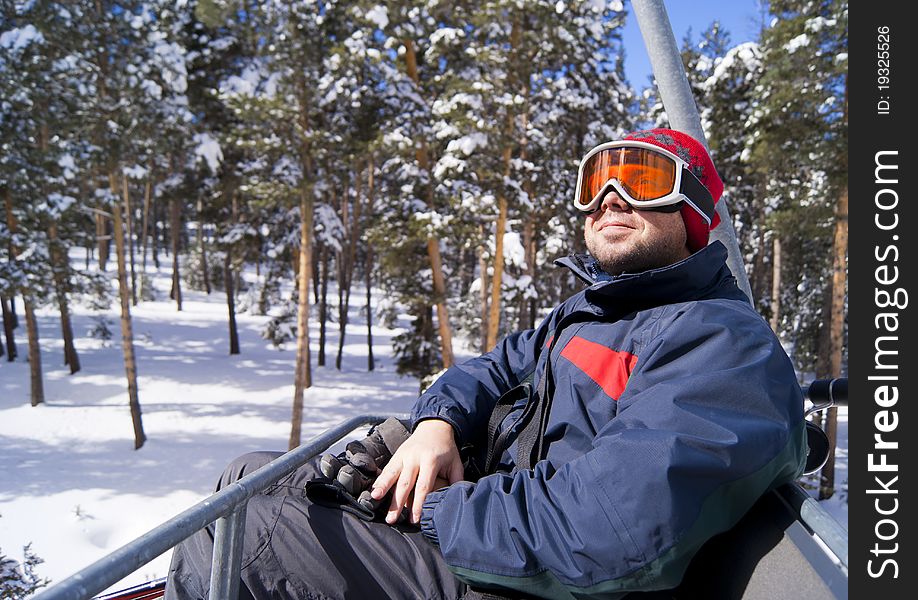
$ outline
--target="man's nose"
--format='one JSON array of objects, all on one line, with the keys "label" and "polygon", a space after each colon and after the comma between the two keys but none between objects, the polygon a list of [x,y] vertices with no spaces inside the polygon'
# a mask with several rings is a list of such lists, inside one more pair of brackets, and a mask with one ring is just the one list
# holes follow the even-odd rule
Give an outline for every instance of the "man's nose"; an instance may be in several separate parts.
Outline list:
[{"label": "man's nose", "polygon": [[627,211],[631,209],[631,206],[623,199],[621,197],[614,188],[608,191],[603,198],[601,204],[601,208],[604,210],[610,210]]}]

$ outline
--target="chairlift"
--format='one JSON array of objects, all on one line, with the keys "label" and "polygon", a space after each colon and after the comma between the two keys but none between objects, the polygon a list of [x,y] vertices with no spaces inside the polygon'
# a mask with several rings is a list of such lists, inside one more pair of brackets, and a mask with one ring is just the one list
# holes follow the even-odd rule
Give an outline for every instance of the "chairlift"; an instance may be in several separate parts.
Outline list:
[{"label": "chairlift", "polygon": [[[795,481],[764,494],[735,527],[709,540],[693,558],[680,585],[671,591],[634,593],[628,598],[741,598],[745,600],[798,597],[814,600],[847,598],[848,568],[848,532]],[[359,415],[341,423],[227,487],[36,596],[36,600],[156,600],[164,596],[165,579],[155,580],[102,596],[96,595],[216,520],[211,596],[213,600],[235,599],[238,594],[243,528],[247,500],[360,427],[376,425],[392,415]],[[663,0],[631,0],[671,127],[685,132],[705,143],[705,138]],[[847,404],[847,378],[814,381],[803,391],[812,405],[807,415]],[[741,289],[752,297],[725,200],[717,206],[722,224],[711,234],[728,248],[728,263]],[[827,461],[831,450],[825,431],[808,421],[806,475],[818,472]]]}]

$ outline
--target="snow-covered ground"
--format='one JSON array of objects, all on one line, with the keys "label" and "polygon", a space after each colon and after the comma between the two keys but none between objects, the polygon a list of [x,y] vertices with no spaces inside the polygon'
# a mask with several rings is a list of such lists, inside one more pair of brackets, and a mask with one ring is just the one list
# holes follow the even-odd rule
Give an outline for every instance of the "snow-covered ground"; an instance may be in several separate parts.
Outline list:
[{"label": "snow-covered ground", "polygon": [[[259,336],[268,317],[238,315],[241,355],[229,356],[224,294],[185,293],[181,313],[168,298],[168,278],[157,279],[158,301],[144,302],[132,309],[143,421],[148,441],[135,452],[121,349],[118,311],[109,312],[112,340],[105,344],[84,334],[95,324],[89,311],[77,307],[73,323],[83,370],[72,376],[64,365],[58,318],[51,308],[39,312],[46,403],[33,408],[29,403],[29,372],[26,360],[0,364],[0,548],[4,554],[22,560],[22,545],[32,542],[32,551],[45,560],[36,572],[57,582],[157,525],[208,495],[224,465],[238,454],[258,449],[286,450],[293,394],[294,348],[280,351]],[[399,332],[379,327],[373,328],[376,371],[367,374],[365,319],[349,327],[341,372],[334,368],[338,324],[330,323],[326,367],[313,367],[314,386],[305,392],[303,437],[304,441],[348,417],[359,413],[408,412],[419,388],[416,379],[397,376],[392,363],[391,338]],[[161,556],[124,582],[137,583],[166,573],[169,556]],[[23,328],[17,330],[20,358],[26,354]],[[319,346],[313,339],[314,360]],[[351,315],[358,320],[358,306]]]},{"label": "snow-covered ground", "polygon": [[[45,561],[36,572],[56,583],[211,494],[216,477],[228,461],[246,451],[287,448],[293,392],[294,349],[279,351],[259,336],[267,317],[238,315],[242,354],[229,356],[225,300],[222,293],[206,294],[185,291],[181,313],[168,298],[168,279],[165,273],[156,277],[157,301],[143,302],[132,309],[146,444],[135,452],[121,350],[118,312],[114,307],[108,314],[113,337],[105,343],[84,335],[94,324],[90,311],[75,306],[74,327],[83,370],[72,376],[64,365],[58,318],[52,309],[39,311],[46,403],[37,407],[29,406],[29,377],[23,328],[17,330],[20,360],[0,363],[0,551],[20,561],[25,543]],[[366,327],[357,305],[353,307],[341,371],[334,368],[338,325],[329,326],[328,366],[313,369],[314,386],[305,392],[304,441],[346,418],[359,413],[407,412],[418,392],[418,381],[395,374],[390,340],[398,331],[374,326],[375,372],[366,372]],[[112,589],[166,575],[168,552],[116,585]],[[847,419],[844,411],[839,420],[840,445],[837,481],[847,482]],[[847,526],[847,500],[839,494],[824,505]],[[314,361],[317,352],[316,327],[312,327]]]}]

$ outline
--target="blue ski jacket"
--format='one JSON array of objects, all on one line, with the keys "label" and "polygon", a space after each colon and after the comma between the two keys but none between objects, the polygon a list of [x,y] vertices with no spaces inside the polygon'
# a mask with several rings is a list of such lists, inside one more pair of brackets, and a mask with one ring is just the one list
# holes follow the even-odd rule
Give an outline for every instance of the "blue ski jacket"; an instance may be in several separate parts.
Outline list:
[{"label": "blue ski jacket", "polygon": [[732,527],[764,492],[801,475],[805,458],[803,399],[791,362],[766,322],[752,309],[725,264],[726,248],[718,241],[680,262],[660,269],[609,278],[589,259],[572,258],[559,260],[590,285],[560,304],[537,328],[508,336],[487,354],[451,368],[417,400],[412,419],[440,418],[452,424],[460,446],[478,439],[501,395],[524,390],[499,430],[518,428],[523,408],[549,369],[553,383],[542,458],[530,469],[518,468],[514,445],[502,455],[501,469],[474,482],[460,482],[428,494],[421,517],[421,531],[440,548],[453,573],[469,584],[492,589],[508,589],[545,598],[617,598],[633,591],[676,587],[693,555],[709,538]]}]

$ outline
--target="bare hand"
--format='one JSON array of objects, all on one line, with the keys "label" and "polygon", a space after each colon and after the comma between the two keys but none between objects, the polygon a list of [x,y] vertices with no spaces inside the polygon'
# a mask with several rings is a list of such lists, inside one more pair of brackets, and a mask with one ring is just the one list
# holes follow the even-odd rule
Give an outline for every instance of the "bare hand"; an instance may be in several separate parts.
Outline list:
[{"label": "bare hand", "polygon": [[460,481],[463,477],[463,466],[454,438],[452,425],[440,419],[429,419],[418,424],[414,432],[397,450],[374,483],[372,497],[378,501],[395,485],[391,504],[385,520],[392,525],[396,522],[403,507],[411,508],[411,522],[419,523],[424,500],[431,490]]}]

